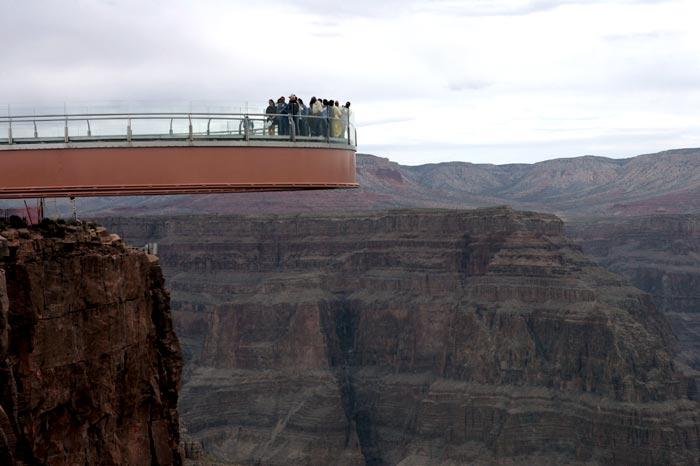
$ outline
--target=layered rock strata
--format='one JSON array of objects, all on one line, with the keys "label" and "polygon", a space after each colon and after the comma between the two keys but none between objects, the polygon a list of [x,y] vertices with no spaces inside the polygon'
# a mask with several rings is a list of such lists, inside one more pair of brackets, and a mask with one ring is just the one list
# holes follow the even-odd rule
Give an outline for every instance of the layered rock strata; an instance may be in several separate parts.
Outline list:
[{"label": "layered rock strata", "polygon": [[679,346],[687,363],[700,372],[700,291],[700,216],[688,214],[684,215],[657,214],[630,218],[590,218],[578,219],[567,222],[567,231],[582,247],[585,253],[605,267],[629,279],[633,285],[651,294],[657,308],[666,314],[679,340]]},{"label": "layered rock strata", "polygon": [[469,211],[393,211],[364,214],[111,220],[112,227],[139,241],[157,241],[192,360],[179,407],[191,436],[199,440],[210,459],[243,464],[445,465],[464,464],[697,464],[700,457],[700,405],[689,396],[697,389],[680,369],[671,328],[647,295],[589,260],[562,233],[562,222],[554,216],[500,208]]},{"label": "layered rock strata", "polygon": [[181,465],[178,447],[179,420],[176,408],[181,369],[181,359],[178,341],[172,329],[168,296],[156,258],[126,247],[119,238],[103,228],[45,222],[41,227],[15,228],[0,224],[0,464],[89,465]]}]

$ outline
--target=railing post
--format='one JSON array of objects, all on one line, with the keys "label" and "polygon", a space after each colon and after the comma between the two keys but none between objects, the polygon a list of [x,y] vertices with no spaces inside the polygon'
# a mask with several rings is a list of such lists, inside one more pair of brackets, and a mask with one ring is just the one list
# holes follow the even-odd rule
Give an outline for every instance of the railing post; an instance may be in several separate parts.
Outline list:
[{"label": "railing post", "polygon": [[90,122],[87,118],[86,120],[87,126],[87,136],[90,137],[91,137],[91,129]]},{"label": "railing post", "polygon": [[64,121],[64,142],[67,143],[69,142],[69,134],[68,125],[68,121],[67,117]]},{"label": "railing post", "polygon": [[246,141],[250,140],[250,135],[249,120],[249,116],[246,114],[244,117],[244,131],[245,139]]},{"label": "railing post", "polygon": [[210,118],[209,117],[207,124],[207,133],[206,131],[207,136],[210,136],[210,124],[212,119]]},{"label": "railing post", "polygon": [[172,129],[173,122],[173,118],[170,119],[169,135],[172,136],[173,134],[173,127]]},{"label": "railing post", "polygon": [[35,119],[33,122],[34,132],[34,137],[35,139],[38,138],[38,132],[37,127]]},{"label": "railing post", "polygon": [[292,142],[296,141],[296,125],[294,120],[291,116],[290,118],[289,116],[290,139]]},{"label": "railing post", "polygon": [[189,140],[192,141],[193,139],[193,127],[191,118],[191,114],[188,114],[188,123],[189,121],[188,136]]},{"label": "railing post", "polygon": [[11,109],[11,105],[9,104],[7,105],[8,125],[8,144],[13,144],[12,129],[12,119],[11,115],[12,115]]},{"label": "railing post", "polygon": [[132,135],[131,118],[128,118],[127,131],[127,142],[131,142],[132,140]]}]

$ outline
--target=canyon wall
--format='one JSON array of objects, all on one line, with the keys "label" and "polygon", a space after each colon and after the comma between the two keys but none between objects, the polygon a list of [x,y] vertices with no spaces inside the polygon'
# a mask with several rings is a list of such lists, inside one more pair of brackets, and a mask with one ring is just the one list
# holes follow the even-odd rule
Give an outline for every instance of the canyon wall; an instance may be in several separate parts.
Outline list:
[{"label": "canyon wall", "polygon": [[0,464],[91,465],[181,465],[177,400],[182,365],[178,341],[172,329],[168,293],[156,258],[126,247],[116,235],[109,234],[104,228],[46,222],[42,226],[27,228],[0,224]]},{"label": "canyon wall", "polygon": [[245,464],[447,465],[452,464],[697,464],[700,457],[700,413],[695,382],[677,352],[677,342],[668,323],[648,295],[592,262],[562,233],[563,223],[554,216],[498,208],[469,211],[410,210],[336,215],[242,216],[106,219],[107,224],[133,242],[158,241],[159,255],[172,290],[176,321],[189,357],[179,409],[191,436],[200,442],[210,459]]},{"label": "canyon wall", "polygon": [[679,340],[683,356],[692,367],[700,371],[700,288],[700,216],[689,214],[682,215],[658,214],[628,218],[581,218],[567,222],[567,233],[581,245],[585,253],[607,268],[628,278],[633,285],[650,293],[658,309],[664,312],[669,319]]}]

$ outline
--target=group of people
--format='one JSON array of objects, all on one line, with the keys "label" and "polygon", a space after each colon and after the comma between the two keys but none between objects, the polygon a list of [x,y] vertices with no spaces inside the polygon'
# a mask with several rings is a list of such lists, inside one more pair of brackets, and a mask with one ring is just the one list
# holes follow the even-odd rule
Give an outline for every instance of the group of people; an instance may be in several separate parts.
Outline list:
[{"label": "group of people", "polygon": [[304,104],[303,100],[292,93],[287,100],[284,96],[278,98],[276,104],[271,98],[266,109],[268,131],[268,135],[290,135],[291,131],[300,136],[341,138],[345,136],[350,120],[350,101],[341,107],[337,100],[311,98],[308,106]]}]

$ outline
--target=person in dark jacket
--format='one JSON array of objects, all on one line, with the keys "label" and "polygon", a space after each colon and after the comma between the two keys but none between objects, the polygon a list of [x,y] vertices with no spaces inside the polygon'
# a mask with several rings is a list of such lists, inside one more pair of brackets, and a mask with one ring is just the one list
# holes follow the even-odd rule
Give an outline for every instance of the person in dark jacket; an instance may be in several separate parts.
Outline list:
[{"label": "person in dark jacket", "polygon": [[306,106],[301,98],[298,98],[299,110],[299,130],[298,134],[301,136],[309,136],[310,134],[308,117],[309,113],[309,108]]},{"label": "person in dark jacket", "polygon": [[299,134],[299,113],[300,109],[297,97],[293,93],[289,98],[289,102],[287,106],[287,111],[290,117],[293,122],[293,127],[295,134]]},{"label": "person in dark jacket", "polygon": [[268,103],[268,107],[267,107],[265,112],[267,116],[266,120],[268,127],[268,135],[275,135],[275,129],[277,122],[275,117],[276,111],[276,106],[274,100],[269,99]]},{"label": "person in dark jacket", "polygon": [[281,96],[277,101],[276,112],[277,116],[276,117],[278,131],[278,135],[289,135],[288,107],[284,96]]},{"label": "person in dark jacket", "polygon": [[319,135],[324,138],[328,136],[329,125],[328,118],[328,100],[323,98],[322,103],[322,110],[320,114],[319,123]]}]

